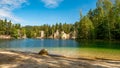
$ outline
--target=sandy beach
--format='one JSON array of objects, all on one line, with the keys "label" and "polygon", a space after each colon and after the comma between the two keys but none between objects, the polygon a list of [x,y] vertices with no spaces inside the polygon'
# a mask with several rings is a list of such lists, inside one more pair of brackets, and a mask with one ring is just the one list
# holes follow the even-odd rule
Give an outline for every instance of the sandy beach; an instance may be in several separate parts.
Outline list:
[{"label": "sandy beach", "polygon": [[56,55],[52,55],[44,56],[46,55],[41,56],[43,55],[38,55],[37,53],[23,52],[18,51],[4,50],[0,50],[0,68],[120,68],[120,61],[111,60],[95,59],[91,59],[75,58],[70,58],[62,56]]}]

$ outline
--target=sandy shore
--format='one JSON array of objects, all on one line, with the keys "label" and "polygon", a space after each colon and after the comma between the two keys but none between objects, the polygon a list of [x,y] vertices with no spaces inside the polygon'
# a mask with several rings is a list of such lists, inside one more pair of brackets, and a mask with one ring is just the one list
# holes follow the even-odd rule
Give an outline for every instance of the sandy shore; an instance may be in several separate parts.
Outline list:
[{"label": "sandy shore", "polygon": [[120,68],[120,61],[110,60],[94,60],[79,58],[70,58],[62,56],[55,55],[43,56],[39,55],[35,53],[25,52],[16,51],[0,50],[0,68]]}]

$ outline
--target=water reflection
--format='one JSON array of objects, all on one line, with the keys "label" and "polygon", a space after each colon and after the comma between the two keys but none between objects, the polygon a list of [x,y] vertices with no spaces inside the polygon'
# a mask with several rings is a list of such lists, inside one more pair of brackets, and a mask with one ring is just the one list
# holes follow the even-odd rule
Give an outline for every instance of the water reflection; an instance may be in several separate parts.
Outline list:
[{"label": "water reflection", "polygon": [[42,40],[44,39],[22,39],[20,40],[0,40],[0,48],[29,48],[42,47],[40,48],[47,47],[75,47],[79,46],[77,42],[74,40],[61,40],[47,39]]},{"label": "water reflection", "polygon": [[34,52],[38,53],[42,48],[44,48],[48,49],[49,53],[56,54],[57,54],[73,57],[79,57],[83,55],[84,56],[91,56],[89,55],[93,56],[93,54],[100,54],[102,55],[104,51],[104,55],[110,54],[111,56],[111,52],[112,54],[114,50],[114,56],[115,54],[118,58],[117,54],[118,56],[119,51],[115,51],[120,49],[120,43],[118,42],[113,42],[97,41],[80,41],[79,43],[74,40],[62,40],[46,39],[21,39],[19,40],[0,40],[0,48],[3,49],[14,50],[21,51],[25,51],[25,52],[27,51]]},{"label": "water reflection", "polygon": [[[44,48],[48,49],[49,53],[62,55],[69,56],[70,56],[72,57],[73,56],[75,57],[79,57],[79,47],[78,49],[79,44],[74,40],[61,40],[47,39],[23,39],[19,40],[0,40],[0,48],[3,49],[12,50],[23,51],[28,52],[26,51],[32,52],[36,52],[37,53],[43,48]],[[71,56],[71,54],[72,54],[72,56]]]},{"label": "water reflection", "polygon": [[80,47],[94,48],[100,48],[113,49],[120,49],[120,42],[116,41],[110,42],[112,41],[80,41],[79,43]]}]

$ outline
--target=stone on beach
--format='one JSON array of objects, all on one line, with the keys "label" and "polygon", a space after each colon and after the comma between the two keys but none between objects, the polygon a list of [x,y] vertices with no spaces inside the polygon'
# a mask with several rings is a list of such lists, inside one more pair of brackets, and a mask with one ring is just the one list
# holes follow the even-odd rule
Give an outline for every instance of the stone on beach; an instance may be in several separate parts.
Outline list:
[{"label": "stone on beach", "polygon": [[37,54],[44,55],[48,55],[48,53],[47,49],[43,49]]}]

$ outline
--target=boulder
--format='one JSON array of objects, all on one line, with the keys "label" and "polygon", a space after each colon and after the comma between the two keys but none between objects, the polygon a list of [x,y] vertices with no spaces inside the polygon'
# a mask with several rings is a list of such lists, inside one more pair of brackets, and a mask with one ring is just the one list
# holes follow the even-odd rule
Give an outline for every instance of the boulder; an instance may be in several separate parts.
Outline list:
[{"label": "boulder", "polygon": [[41,51],[37,54],[44,55],[48,55],[48,53],[47,49],[41,49]]}]

